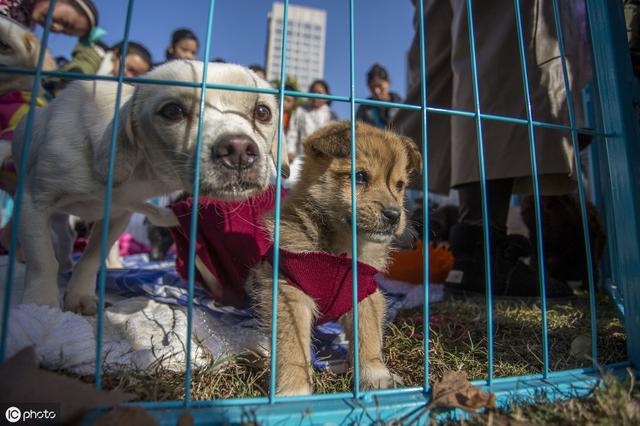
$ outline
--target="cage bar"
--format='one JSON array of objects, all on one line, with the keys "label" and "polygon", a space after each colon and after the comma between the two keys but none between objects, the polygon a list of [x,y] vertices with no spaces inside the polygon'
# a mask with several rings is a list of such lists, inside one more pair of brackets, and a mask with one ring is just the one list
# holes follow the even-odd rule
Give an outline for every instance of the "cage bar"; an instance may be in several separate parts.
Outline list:
[{"label": "cage bar", "polygon": [[427,97],[426,62],[425,55],[426,45],[425,36],[424,1],[418,1],[419,26],[420,38],[420,63],[421,95],[422,155],[423,203],[423,243],[427,242],[423,258],[423,280],[424,284],[423,303],[423,331],[424,353],[424,367],[423,390],[425,393],[429,391],[429,342],[430,335],[429,330],[429,292],[430,274],[429,263],[430,259],[429,240],[429,219],[428,198],[426,195],[429,187],[428,176],[428,132],[427,109]]},{"label": "cage bar", "polygon": [[351,214],[352,232],[352,267],[353,271],[352,275],[353,319],[353,333],[351,341],[349,343],[353,351],[353,389],[354,398],[360,398],[359,342],[358,296],[358,279],[357,275],[358,267],[357,263],[358,259],[357,248],[357,219],[356,210],[357,210],[355,177],[356,173],[356,129],[355,106],[355,38],[354,9],[354,0],[349,0],[349,28],[350,76],[350,108],[351,130],[351,202],[352,210]]},{"label": "cage bar", "polygon": [[288,0],[285,0],[283,14],[283,35],[281,55],[280,76],[280,85],[278,93],[279,99],[278,139],[276,167],[277,171],[276,178],[276,189],[274,215],[274,242],[272,296],[272,317],[270,375],[269,388],[269,399],[271,403],[275,402],[276,395],[277,355],[276,349],[277,337],[277,316],[278,294],[279,270],[280,225],[281,196],[282,178],[281,174],[282,160],[282,144],[283,122],[286,70],[286,53],[288,22]]},{"label": "cage bar", "polygon": [[115,166],[116,152],[117,146],[116,141],[118,134],[118,127],[124,72],[129,40],[129,36],[134,0],[128,0],[124,39],[120,54],[120,61],[117,78],[117,88],[115,104],[115,108],[108,159],[108,167],[107,180],[105,192],[105,202],[101,229],[100,262],[100,267],[98,275],[98,299],[96,325],[95,387],[101,390],[102,382],[102,347],[103,325],[104,304],[106,280],[106,260],[110,247],[107,247],[113,183],[113,175]]},{"label": "cage bar", "polygon": [[[117,77],[102,75],[82,74],[74,72],[48,71],[41,71],[41,77],[56,77],[83,80],[117,81]],[[179,87],[200,87],[200,83],[144,78],[146,77],[124,77],[123,82],[135,84],[169,85]],[[372,105],[393,108],[421,111],[421,105],[383,101],[355,97],[354,102],[361,105]],[[351,96],[330,95],[298,91],[284,90],[285,96],[290,96],[298,98],[313,98],[341,102],[351,102]],[[245,92],[279,94],[279,90],[263,88],[207,83],[207,89],[214,89]],[[427,104],[426,109],[428,113],[444,115],[459,116],[474,118],[477,113],[468,111],[428,106]],[[479,117],[484,120],[490,120],[525,125],[529,124],[527,120],[515,117],[490,114],[480,112]],[[570,132],[572,127],[560,124],[533,120],[532,124],[536,127],[548,128],[566,132]],[[36,74],[33,69],[13,67],[1,67],[0,73],[19,74]],[[591,135],[605,137],[614,135],[611,133],[603,133],[596,130],[585,128],[576,128],[577,134]]]},{"label": "cage bar", "polygon": [[471,0],[467,0],[467,13],[469,37],[473,86],[475,115],[477,135],[478,156],[482,199],[483,237],[484,242],[486,294],[487,322],[488,356],[487,385],[491,386],[494,374],[494,365],[493,348],[494,344],[493,333],[493,316],[492,309],[493,305],[492,288],[492,270],[491,263],[490,242],[486,180],[486,174],[484,154],[484,146],[482,130],[482,120],[479,114],[481,110],[480,105],[477,64],[472,7]]},{"label": "cage bar", "polygon": [[632,96],[634,81],[626,37],[624,31],[624,18],[620,4],[613,0],[602,1],[588,0],[586,4],[594,58],[596,81],[601,103],[601,114],[604,133],[609,134],[605,141],[605,154],[610,176],[608,184],[612,201],[614,235],[609,235],[608,243],[616,249],[618,255],[612,258],[612,268],[615,278],[619,277],[620,281],[614,283],[619,288],[623,298],[625,328],[627,337],[628,358],[636,369],[640,366],[640,230],[636,212],[640,211],[640,183],[636,161],[640,156],[640,148],[637,143],[640,137]]},{"label": "cage bar", "polygon": [[215,0],[210,0],[208,13],[207,30],[205,45],[205,61],[203,61],[203,75],[200,87],[199,112],[194,164],[194,177],[192,197],[193,201],[192,205],[190,229],[190,240],[194,243],[189,246],[188,269],[188,294],[186,347],[185,392],[184,405],[188,407],[191,403],[191,358],[192,336],[193,308],[193,299],[195,283],[195,244],[197,232],[200,168],[201,164],[200,160],[202,141],[202,135],[205,101],[207,88],[208,60],[211,44]]},{"label": "cage bar", "polygon": [[575,116],[572,92],[567,69],[564,39],[557,0],[553,0],[553,6],[557,38],[560,51],[560,55],[570,123],[571,129],[571,140],[573,148],[577,179],[579,201],[582,223],[583,236],[585,248],[590,309],[592,362],[596,367],[598,354],[597,349],[597,327],[595,293],[595,282],[593,274],[593,265],[590,238],[588,224],[587,204],[582,175],[582,169],[579,144],[578,143],[575,122]]},{"label": "cage bar", "polygon": [[534,133],[532,108],[531,103],[531,97],[526,59],[520,4],[520,0],[514,0],[516,24],[518,36],[518,41],[523,82],[523,86],[528,125],[530,156],[531,164],[536,227],[536,236],[538,259],[538,277],[540,289],[542,341],[543,351],[543,374],[545,378],[549,375],[549,355],[547,310],[546,295],[546,283],[541,214],[540,203],[539,177],[537,163],[536,143]]},{"label": "cage bar", "polygon": [[[285,3],[280,79],[278,90],[206,83],[215,0],[210,1],[202,81],[193,83],[124,77],[125,60],[134,0],[128,2],[124,43],[117,77],[41,71],[56,0],[52,0],[42,38],[37,69],[1,68],[0,73],[28,74],[35,76],[28,116],[19,174],[3,310],[2,338],[0,342],[0,360],[4,360],[21,198],[24,190],[25,166],[31,140],[36,98],[40,88],[40,76],[61,76],[88,80],[104,80],[118,83],[106,195],[104,217],[109,218],[114,163],[116,131],[123,83],[173,85],[200,89],[200,117],[202,117],[207,89],[278,94],[280,109],[276,185],[275,233],[274,235],[273,322],[271,335],[271,372],[268,397],[191,401],[191,335],[194,303],[192,301],[195,286],[195,244],[189,248],[188,335],[184,400],[128,404],[158,409],[154,414],[163,422],[172,422],[188,408],[197,420],[219,419],[227,421],[247,419],[247,410],[253,410],[264,424],[295,422],[308,419],[307,409],[313,404],[315,421],[343,417],[354,421],[374,421],[398,417],[410,421],[424,414],[429,401],[429,326],[428,279],[428,250],[424,258],[424,383],[421,387],[367,391],[359,390],[357,273],[353,273],[354,337],[354,392],[276,398],[276,331],[277,331],[278,248],[279,247],[283,96],[317,98],[351,103],[352,267],[357,272],[355,104],[374,105],[420,111],[422,120],[423,185],[428,188],[428,114],[474,117],[478,137],[478,160],[481,180],[487,311],[488,377],[472,383],[497,393],[500,405],[508,405],[515,397],[530,397],[544,388],[550,398],[566,397],[589,392],[598,379],[597,361],[597,324],[595,318],[595,281],[592,272],[588,227],[586,222],[586,197],[579,178],[578,186],[589,278],[593,368],[549,372],[544,267],[534,130],[537,126],[571,134],[578,175],[580,175],[577,134],[585,134],[601,137],[609,175],[601,178],[611,180],[607,199],[612,199],[610,222],[615,233],[609,235],[609,244],[618,256],[611,256],[613,276],[623,295],[625,328],[627,333],[629,361],[603,366],[621,377],[628,367],[638,368],[640,364],[640,225],[635,213],[640,205],[640,182],[632,160],[640,158],[637,140],[640,139],[629,88],[633,86],[626,41],[621,30],[623,21],[619,2],[587,0],[601,115],[602,129],[577,129],[568,77],[564,43],[557,0],[552,1],[569,112],[570,126],[533,120],[519,0],[514,0],[525,98],[527,119],[481,113],[471,0],[466,2],[474,95],[474,112],[431,107],[427,103],[424,13],[422,0],[417,3],[420,16],[421,105],[403,104],[357,98],[355,95],[354,0],[349,0],[350,96],[311,94],[284,90],[288,0]],[[494,378],[490,238],[482,124],[483,119],[528,126],[534,186],[544,339],[544,366],[542,374]],[[104,309],[105,266],[108,221],[104,220],[101,240],[101,267],[99,276],[99,315],[97,324],[96,387],[101,388],[102,314]],[[190,236],[194,242],[198,216],[197,217],[199,182],[195,178]],[[198,121],[196,176],[199,174],[203,120]],[[428,235],[428,209],[426,205],[423,217],[426,237]]]}]

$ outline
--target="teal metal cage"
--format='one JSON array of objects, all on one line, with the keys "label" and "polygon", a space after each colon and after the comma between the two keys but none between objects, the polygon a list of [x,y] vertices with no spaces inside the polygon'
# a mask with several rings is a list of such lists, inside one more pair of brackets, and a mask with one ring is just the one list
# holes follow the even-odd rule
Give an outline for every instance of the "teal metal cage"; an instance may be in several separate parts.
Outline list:
[{"label": "teal metal cage", "polygon": [[[492,315],[490,244],[482,124],[486,120],[514,123],[528,127],[535,207],[538,258],[543,260],[539,189],[534,132],[535,127],[546,127],[570,133],[580,176],[578,133],[591,134],[596,142],[592,144],[596,197],[605,213],[608,236],[609,259],[603,281],[620,305],[627,336],[628,361],[605,367],[617,373],[640,368],[640,228],[637,215],[640,210],[640,178],[634,162],[640,159],[640,135],[634,106],[638,104],[625,35],[621,2],[617,0],[586,0],[595,68],[594,91],[590,99],[595,111],[593,130],[580,129],[576,127],[557,0],[553,1],[556,29],[559,44],[570,119],[569,126],[536,121],[533,117],[527,71],[519,0],[514,0],[527,119],[484,114],[480,107],[476,60],[472,0],[466,0],[475,107],[473,111],[436,108],[427,104],[427,94],[424,19],[419,25],[422,94],[420,106],[363,99],[355,97],[355,53],[354,0],[349,1],[350,93],[339,96],[314,94],[285,90],[288,0],[284,0],[284,24],[279,86],[276,90],[207,84],[207,63],[203,64],[203,79],[199,84],[125,77],[124,72],[134,0],[129,0],[120,65],[117,77],[43,71],[44,49],[40,52],[37,69],[0,68],[0,73],[30,74],[35,76],[22,153],[23,163],[29,148],[40,77],[53,76],[75,79],[110,80],[119,83],[109,157],[109,169],[104,216],[109,217],[116,145],[116,133],[122,83],[190,86],[201,88],[200,113],[204,110],[205,89],[216,89],[270,93],[278,96],[280,101],[278,148],[282,145],[284,96],[319,98],[350,103],[351,122],[355,123],[355,104],[386,106],[413,110],[421,112],[423,139],[422,153],[427,153],[429,114],[459,115],[475,119],[477,133],[483,207],[487,320],[488,366],[486,379],[473,383],[496,394],[500,405],[507,405],[515,398],[531,397],[543,389],[549,399],[587,393],[598,380],[595,288],[586,216],[586,195],[582,180],[577,180],[589,276],[591,334],[593,367],[589,368],[550,372],[546,299],[541,297],[543,368],[537,375],[494,378],[493,341],[494,325]],[[202,401],[191,400],[191,340],[187,338],[185,396],[181,401],[150,401],[136,404],[148,408],[161,423],[174,424],[185,411],[190,411],[197,423],[238,423],[255,420],[261,424],[338,423],[370,423],[392,419],[403,422],[420,421],[430,400],[429,367],[429,293],[426,285],[424,295],[424,384],[420,387],[370,391],[361,391],[358,358],[357,274],[353,274],[354,326],[354,383],[353,392],[293,397],[276,397],[275,357],[271,357],[269,391],[267,397]],[[6,282],[0,350],[0,361],[5,358],[18,226],[26,166],[20,163]],[[101,248],[102,264],[98,279],[98,304],[95,383],[97,388],[102,387],[102,345],[107,246],[103,237]],[[276,193],[271,354],[275,354],[277,319],[277,290],[280,194],[279,189]],[[191,335],[193,309],[195,244],[190,247],[188,288],[190,299],[187,309],[188,323],[187,336]],[[215,1],[211,0],[208,9],[204,57],[209,58]],[[355,176],[355,127],[352,123],[352,222],[356,221]],[[192,241],[196,241],[198,186],[197,178],[193,185],[194,198],[190,233]],[[278,149],[276,186],[281,187],[282,150]],[[545,293],[546,281],[542,264],[539,271],[541,294]],[[203,123],[199,121],[196,152],[199,156]],[[429,260],[424,258],[425,283],[429,275]],[[42,46],[46,47],[49,33],[47,28],[42,35]],[[425,234],[428,234],[428,210],[424,209]],[[109,223],[104,221],[101,235],[107,235]],[[423,187],[428,188],[428,172],[423,174]],[[354,227],[352,252],[357,253]],[[428,170],[427,157],[423,155],[423,170]],[[423,3],[418,1],[419,15],[423,16]],[[53,16],[49,12],[45,28],[49,27]],[[200,164],[198,157],[195,166],[198,177]],[[353,268],[357,270],[357,256],[353,257]],[[86,421],[101,416],[100,411]]]}]

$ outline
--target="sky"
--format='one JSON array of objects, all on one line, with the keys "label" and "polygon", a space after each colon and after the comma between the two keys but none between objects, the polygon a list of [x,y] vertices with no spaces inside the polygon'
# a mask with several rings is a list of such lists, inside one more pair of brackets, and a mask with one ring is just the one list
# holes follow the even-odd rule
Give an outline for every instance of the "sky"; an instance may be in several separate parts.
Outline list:
[{"label": "sky", "polygon": [[[388,69],[391,81],[391,90],[404,97],[406,90],[406,57],[413,35],[412,17],[413,7],[411,0],[354,0],[356,97],[369,97],[369,91],[366,84],[366,71],[376,61]],[[264,64],[267,32],[267,14],[271,9],[273,0],[215,0],[210,59],[221,57],[229,62],[245,65]],[[130,39],[144,44],[151,52],[155,62],[162,62],[172,31],[179,27],[190,27],[202,41],[198,59],[203,60],[209,0],[135,0],[134,5]],[[289,3],[324,9],[327,13],[327,28],[324,79],[329,83],[332,94],[346,96],[350,94],[349,67],[349,0],[293,0]],[[98,7],[100,24],[108,33],[103,39],[109,46],[123,40],[127,5],[127,0],[93,0]],[[54,55],[70,56],[75,39],[64,35],[51,34],[49,46]],[[348,118],[350,113],[349,103],[333,102],[332,107],[341,118]]]}]

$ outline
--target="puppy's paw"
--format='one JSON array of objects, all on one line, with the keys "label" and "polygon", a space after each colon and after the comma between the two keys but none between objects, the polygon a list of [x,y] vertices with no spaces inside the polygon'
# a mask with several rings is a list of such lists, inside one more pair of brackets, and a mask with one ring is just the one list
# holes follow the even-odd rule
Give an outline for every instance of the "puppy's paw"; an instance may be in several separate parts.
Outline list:
[{"label": "puppy's paw", "polygon": [[73,293],[66,293],[64,299],[64,310],[70,311],[81,315],[88,316],[95,316],[97,313],[97,297],[94,295],[77,294]]},{"label": "puppy's paw", "polygon": [[361,367],[361,387],[366,390],[377,389],[382,389],[394,387],[396,381],[393,375],[389,371],[387,367],[380,363],[381,364],[365,367]]}]

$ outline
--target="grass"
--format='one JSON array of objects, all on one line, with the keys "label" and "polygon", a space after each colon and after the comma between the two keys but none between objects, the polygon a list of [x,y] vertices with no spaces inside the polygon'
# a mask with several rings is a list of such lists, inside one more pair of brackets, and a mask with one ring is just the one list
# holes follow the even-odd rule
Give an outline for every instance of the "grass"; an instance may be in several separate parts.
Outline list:
[{"label": "grass", "polygon": [[[470,380],[486,378],[487,368],[486,306],[483,300],[456,298],[430,306],[431,314],[429,332],[430,381],[438,380],[446,370],[465,370]],[[540,307],[535,304],[511,301],[496,301],[493,308],[494,328],[494,373],[496,377],[539,373],[543,366]],[[265,396],[268,388],[268,360],[249,354],[211,362],[209,366],[193,372],[191,398],[196,400]],[[586,298],[580,298],[571,304],[548,304],[549,365],[552,371],[591,366],[589,345],[572,352],[572,342],[589,341],[589,307]],[[405,386],[419,386],[423,384],[424,335],[422,309],[403,311],[386,329],[384,355],[390,370],[402,379]],[[566,403],[540,403],[533,406],[517,406],[510,415],[511,422],[523,418],[538,422],[555,421],[555,413],[563,419],[611,417],[607,412],[625,410],[616,406],[616,399],[608,393],[621,395],[623,384],[595,391],[588,403],[577,400]],[[184,374],[157,370],[153,371],[105,374],[103,383],[106,389],[117,389],[134,394],[139,401],[179,400],[184,398]],[[599,364],[603,365],[626,359],[626,340],[623,326],[608,298],[602,297],[597,300]],[[315,375],[315,393],[350,391],[351,375],[322,372]],[[468,422],[491,423],[495,421],[485,416],[473,418]],[[632,401],[638,402],[638,387],[631,384]],[[491,416],[506,416],[497,412]]]},{"label": "grass", "polygon": [[[430,338],[430,380],[439,379],[446,370],[465,370],[471,380],[486,378],[488,363],[486,308],[483,300],[467,299],[451,299],[445,302],[431,305]],[[494,376],[500,377],[538,373],[543,370],[543,357],[541,311],[538,306],[530,303],[509,301],[496,301],[493,308],[494,336]],[[590,350],[583,351],[577,356],[571,355],[571,344],[577,337],[580,342],[590,335],[589,308],[586,299],[579,299],[571,304],[548,304],[549,365],[551,371],[591,366]],[[423,375],[416,375],[416,365],[422,365],[424,353],[421,339],[423,334],[422,315],[421,311],[409,311],[401,314],[388,329],[385,351],[390,369],[401,376],[407,385],[422,385]],[[615,313],[615,307],[603,296],[598,301],[597,311],[599,359],[598,363],[602,365],[626,359],[626,340],[622,323]]]},{"label": "grass", "polygon": [[470,426],[481,425],[527,425],[534,424],[557,425],[609,425],[630,426],[640,424],[640,387],[630,373],[626,380],[621,380],[605,375],[601,386],[595,387],[591,393],[583,397],[551,402],[541,396],[536,400],[529,403],[516,405],[508,412],[497,410],[479,415],[475,415],[464,421],[452,422],[448,424],[465,424]]}]

